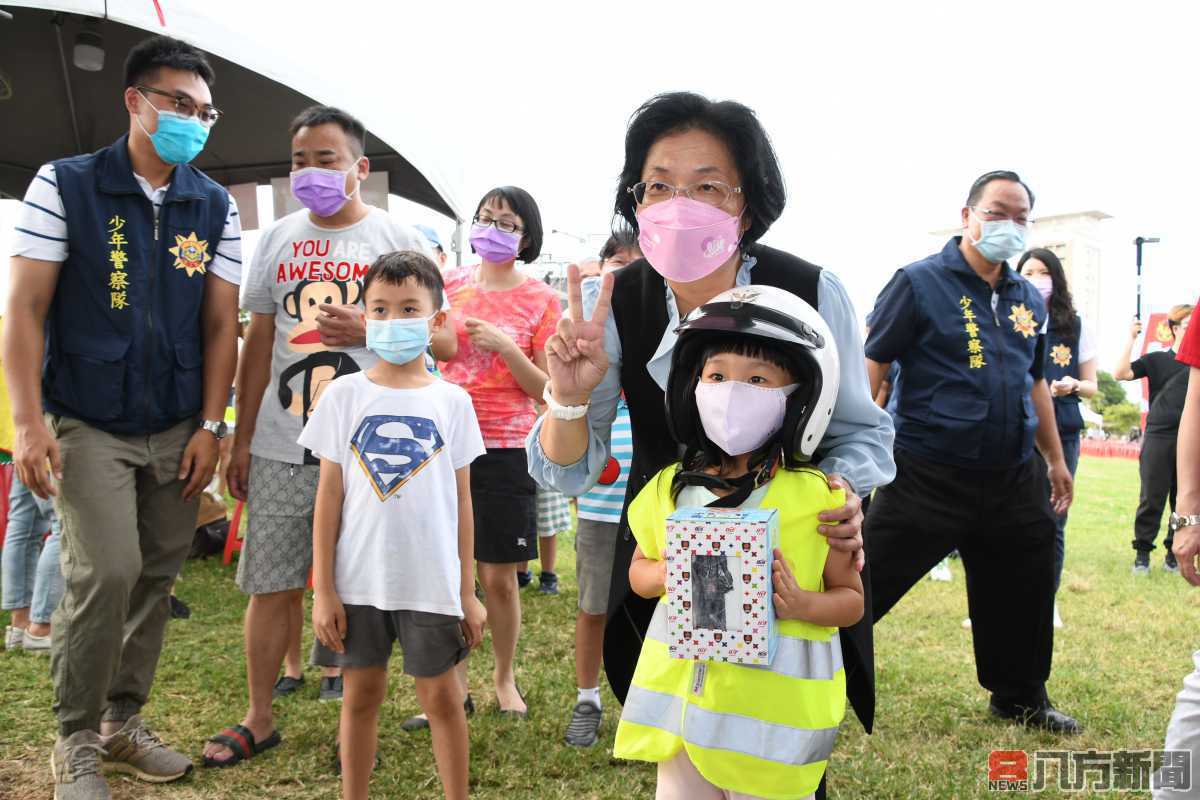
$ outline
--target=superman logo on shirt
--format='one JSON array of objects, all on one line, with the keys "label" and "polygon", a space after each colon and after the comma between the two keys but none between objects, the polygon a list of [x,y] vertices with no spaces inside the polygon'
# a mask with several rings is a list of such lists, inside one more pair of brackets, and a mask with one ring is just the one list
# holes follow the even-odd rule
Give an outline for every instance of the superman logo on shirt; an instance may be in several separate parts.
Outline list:
[{"label": "superman logo on shirt", "polygon": [[352,438],[351,448],[380,500],[385,502],[402,486],[424,469],[443,448],[444,441],[434,422],[426,418],[412,416],[372,415],[364,418]]}]

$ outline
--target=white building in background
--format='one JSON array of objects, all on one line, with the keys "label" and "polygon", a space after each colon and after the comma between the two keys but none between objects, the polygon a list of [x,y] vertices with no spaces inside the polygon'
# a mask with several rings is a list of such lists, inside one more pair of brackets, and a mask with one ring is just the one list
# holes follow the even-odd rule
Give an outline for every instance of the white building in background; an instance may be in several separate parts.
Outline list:
[{"label": "white building in background", "polygon": [[[1036,217],[1028,241],[1029,248],[1046,248],[1055,253],[1062,263],[1068,279],[1077,311],[1094,326],[1101,317],[1101,295],[1102,257],[1104,236],[1100,223],[1112,217],[1102,211],[1092,210],[1082,212]],[[945,243],[947,237],[960,234],[961,228],[932,231],[939,247]]]}]

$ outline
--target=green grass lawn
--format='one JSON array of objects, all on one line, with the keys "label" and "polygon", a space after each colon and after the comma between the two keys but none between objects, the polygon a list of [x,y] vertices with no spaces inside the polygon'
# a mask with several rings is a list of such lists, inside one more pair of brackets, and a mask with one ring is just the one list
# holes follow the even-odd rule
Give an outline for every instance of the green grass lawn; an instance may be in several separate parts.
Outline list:
[{"label": "green grass lawn", "polygon": [[[1130,539],[1138,486],[1136,461],[1084,459],[1079,468],[1077,499],[1068,532],[1066,568],[1059,603],[1067,627],[1057,633],[1050,697],[1087,726],[1083,736],[1068,740],[995,722],[986,715],[987,695],[976,683],[970,633],[960,627],[967,608],[961,565],[953,561],[953,583],[922,582],[876,629],[878,706],[875,735],[866,736],[851,711],[829,767],[831,798],[987,798],[986,765],[991,749],[1160,749],[1179,683],[1190,668],[1200,629],[1200,594],[1162,570],[1160,549],[1150,578],[1132,578]],[[473,693],[481,712],[470,721],[473,796],[509,800],[513,798],[652,798],[655,772],[651,765],[616,762],[610,756],[618,706],[606,688],[603,741],[586,752],[567,747],[560,741],[574,697],[573,661],[574,573],[570,540],[560,542],[561,597],[543,597],[532,588],[524,593],[525,625],[517,670],[530,707],[530,718],[522,723],[496,717],[487,644],[470,659]],[[245,705],[240,617],[246,600],[233,586],[233,569],[212,560],[188,563],[177,593],[193,607],[192,619],[172,622],[147,717],[166,740],[198,758],[204,738],[239,720]],[[111,784],[116,798],[332,798],[340,787],[329,766],[338,708],[315,701],[317,672],[309,671],[305,694],[275,703],[284,745],[230,771],[198,770],[195,776],[172,786],[155,787],[115,778]],[[47,764],[54,733],[47,660],[19,652],[0,655],[0,799],[47,798],[52,790]],[[374,797],[437,798],[440,794],[427,734],[405,734],[398,725],[416,709],[414,692],[396,664],[380,735],[383,764],[373,780]],[[1013,591],[1022,591],[1022,577],[1012,576]],[[1065,796],[1052,788],[1043,797]]]}]

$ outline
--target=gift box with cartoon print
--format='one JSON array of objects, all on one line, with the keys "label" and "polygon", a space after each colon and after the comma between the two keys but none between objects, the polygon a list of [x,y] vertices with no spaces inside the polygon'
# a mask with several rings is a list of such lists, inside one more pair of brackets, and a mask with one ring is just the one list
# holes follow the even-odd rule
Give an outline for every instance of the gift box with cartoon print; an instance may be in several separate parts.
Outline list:
[{"label": "gift box with cartoon print", "polygon": [[666,590],[668,646],[672,658],[768,665],[774,653],[776,637],[771,578],[772,550],[779,545],[779,512],[774,509],[735,510],[711,508],[682,508],[671,514],[667,520],[664,556],[667,563]]}]

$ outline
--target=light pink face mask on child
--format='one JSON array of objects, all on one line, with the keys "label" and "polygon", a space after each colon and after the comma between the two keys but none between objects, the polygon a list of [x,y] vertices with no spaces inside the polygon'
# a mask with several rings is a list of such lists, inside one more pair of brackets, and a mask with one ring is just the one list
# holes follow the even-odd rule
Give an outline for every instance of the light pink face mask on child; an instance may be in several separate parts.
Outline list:
[{"label": "light pink face mask on child", "polygon": [[697,384],[695,395],[698,410],[704,430],[709,439],[728,455],[735,456],[752,452],[763,445],[771,436],[782,427],[786,411],[787,398],[800,384],[791,384],[780,388],[759,386],[739,381],[728,380],[719,382],[701,382]]},{"label": "light pink face mask on child", "polygon": [[681,283],[696,281],[707,276],[728,261],[736,251],[740,238],[739,219],[714,206],[677,195],[671,200],[650,205],[637,212],[640,245],[644,255],[654,269],[666,279]]}]

